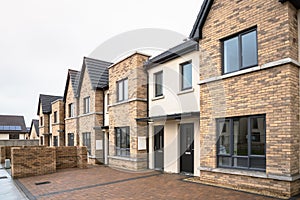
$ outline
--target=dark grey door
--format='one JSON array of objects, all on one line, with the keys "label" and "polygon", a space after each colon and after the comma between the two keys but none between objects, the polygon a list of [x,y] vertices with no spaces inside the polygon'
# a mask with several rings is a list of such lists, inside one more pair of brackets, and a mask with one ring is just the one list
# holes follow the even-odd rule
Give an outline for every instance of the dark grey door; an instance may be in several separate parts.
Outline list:
[{"label": "dark grey door", "polygon": [[193,174],[194,172],[194,124],[190,123],[192,124],[181,124],[180,127],[180,151],[181,155],[180,160],[180,171],[182,172],[189,173]]},{"label": "dark grey door", "polygon": [[68,146],[74,146],[74,134],[72,133],[68,133]]},{"label": "dark grey door", "polygon": [[154,168],[157,170],[163,170],[164,166],[164,130],[164,126],[155,126],[154,129]]}]

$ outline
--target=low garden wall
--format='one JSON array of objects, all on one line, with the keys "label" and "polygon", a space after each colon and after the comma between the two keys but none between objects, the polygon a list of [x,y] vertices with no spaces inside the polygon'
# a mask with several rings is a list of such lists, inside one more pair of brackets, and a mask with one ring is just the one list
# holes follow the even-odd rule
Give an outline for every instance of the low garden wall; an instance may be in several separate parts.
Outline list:
[{"label": "low garden wall", "polygon": [[11,147],[11,173],[13,178],[18,178],[32,176],[47,174],[56,172],[57,169],[74,168],[76,167],[81,168],[87,168],[87,147],[54,147],[36,146],[34,147]]}]

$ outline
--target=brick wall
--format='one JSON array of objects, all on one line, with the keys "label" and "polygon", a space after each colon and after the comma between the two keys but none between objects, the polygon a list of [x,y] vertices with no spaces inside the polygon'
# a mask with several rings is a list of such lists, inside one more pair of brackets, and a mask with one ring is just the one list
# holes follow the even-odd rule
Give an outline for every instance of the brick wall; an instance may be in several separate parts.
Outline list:
[{"label": "brick wall", "polygon": [[12,154],[11,165],[11,172],[13,177],[16,178],[31,176],[41,175],[45,174],[54,173],[56,170],[56,161],[55,163],[56,157],[56,152],[54,147],[15,147],[11,149]]},{"label": "brick wall", "polygon": [[[276,67],[261,70],[206,83],[200,85],[200,138],[201,156],[200,167],[217,168],[216,152],[216,119],[221,118],[262,114],[266,114],[266,174],[284,177],[290,177],[299,173],[299,131],[300,127],[299,120],[299,68],[292,64],[283,64]],[[199,40],[200,50],[200,81],[211,79],[222,75],[222,39],[249,28],[257,26],[258,53],[258,66],[286,58],[298,59],[298,44],[296,10],[288,3],[282,4],[275,0],[257,1],[231,1],[215,0],[203,28],[203,39]],[[230,185],[250,187],[256,187],[257,192],[263,191],[265,186],[268,185],[270,193],[276,193],[276,189],[286,195],[295,194],[292,185],[297,185],[299,181],[291,182],[284,182],[267,179],[260,180],[249,176],[226,175],[201,171],[200,179],[204,181],[219,182]]]},{"label": "brick wall", "polygon": [[[11,148],[11,169],[13,178],[18,178],[32,176],[47,174],[56,172],[56,169],[72,168],[74,167],[83,168],[87,168],[87,152],[86,147],[49,147],[40,146],[36,147],[15,147]],[[1,150],[2,153],[2,147]]]},{"label": "brick wall", "polygon": [[[139,124],[136,122],[136,118],[145,117],[147,116],[147,102],[142,100],[147,99],[147,75],[143,68],[143,63],[149,58],[145,55],[135,53],[111,67],[109,70],[109,102],[113,105],[109,107],[109,156],[115,156],[115,127],[121,127],[130,126],[130,157],[135,159],[124,159],[116,157],[109,157],[109,164],[113,166],[132,169],[136,170],[146,166],[145,163],[146,163],[145,159],[140,159],[143,161],[136,161],[136,158],[141,157],[145,157],[144,151],[138,151],[138,136],[146,136],[147,130],[146,124]],[[124,102],[118,105],[117,98],[117,82],[128,77],[128,98],[129,102]]]},{"label": "brick wall", "polygon": [[0,163],[4,163],[6,158],[6,148],[4,146],[0,146]]}]

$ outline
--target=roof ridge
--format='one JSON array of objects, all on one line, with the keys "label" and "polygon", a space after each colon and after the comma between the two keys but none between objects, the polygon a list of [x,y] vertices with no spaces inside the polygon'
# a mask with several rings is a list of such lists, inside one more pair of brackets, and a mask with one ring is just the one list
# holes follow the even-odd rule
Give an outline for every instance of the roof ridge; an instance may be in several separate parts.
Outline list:
[{"label": "roof ridge", "polygon": [[109,64],[113,64],[113,63],[106,61],[93,58],[88,57],[84,57],[84,61],[86,59],[95,61],[100,62],[98,61]]}]

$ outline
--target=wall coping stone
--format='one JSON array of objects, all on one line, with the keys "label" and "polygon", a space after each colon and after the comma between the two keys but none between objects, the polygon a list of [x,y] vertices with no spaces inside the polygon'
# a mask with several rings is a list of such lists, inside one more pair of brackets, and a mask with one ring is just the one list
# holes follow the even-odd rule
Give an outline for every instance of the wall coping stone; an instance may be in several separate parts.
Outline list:
[{"label": "wall coping stone", "polygon": [[121,160],[135,162],[141,161],[145,161],[148,159],[142,158],[134,158],[128,157],[114,156],[108,156],[108,158],[116,159],[117,160]]},{"label": "wall coping stone", "polygon": [[293,176],[284,175],[280,175],[263,172],[255,171],[251,171],[235,169],[216,168],[203,167],[199,167],[196,169],[200,170],[200,175],[201,173],[201,171],[205,171],[219,173],[235,175],[246,176],[258,178],[271,179],[283,181],[287,181],[291,182],[300,179],[300,174],[292,175]]},{"label": "wall coping stone", "polygon": [[200,85],[204,84],[221,80],[228,78],[245,74],[253,72],[262,70],[279,66],[287,64],[293,64],[298,67],[300,67],[300,62],[297,61],[291,58],[286,58],[272,62],[267,63],[260,66],[253,67],[242,70],[235,72],[227,74],[221,75],[222,76],[217,76],[199,81],[198,84],[199,85]]},{"label": "wall coping stone", "polygon": [[103,115],[103,112],[92,112],[84,114],[78,116],[78,118],[81,117],[83,117],[96,114],[97,115]]}]

